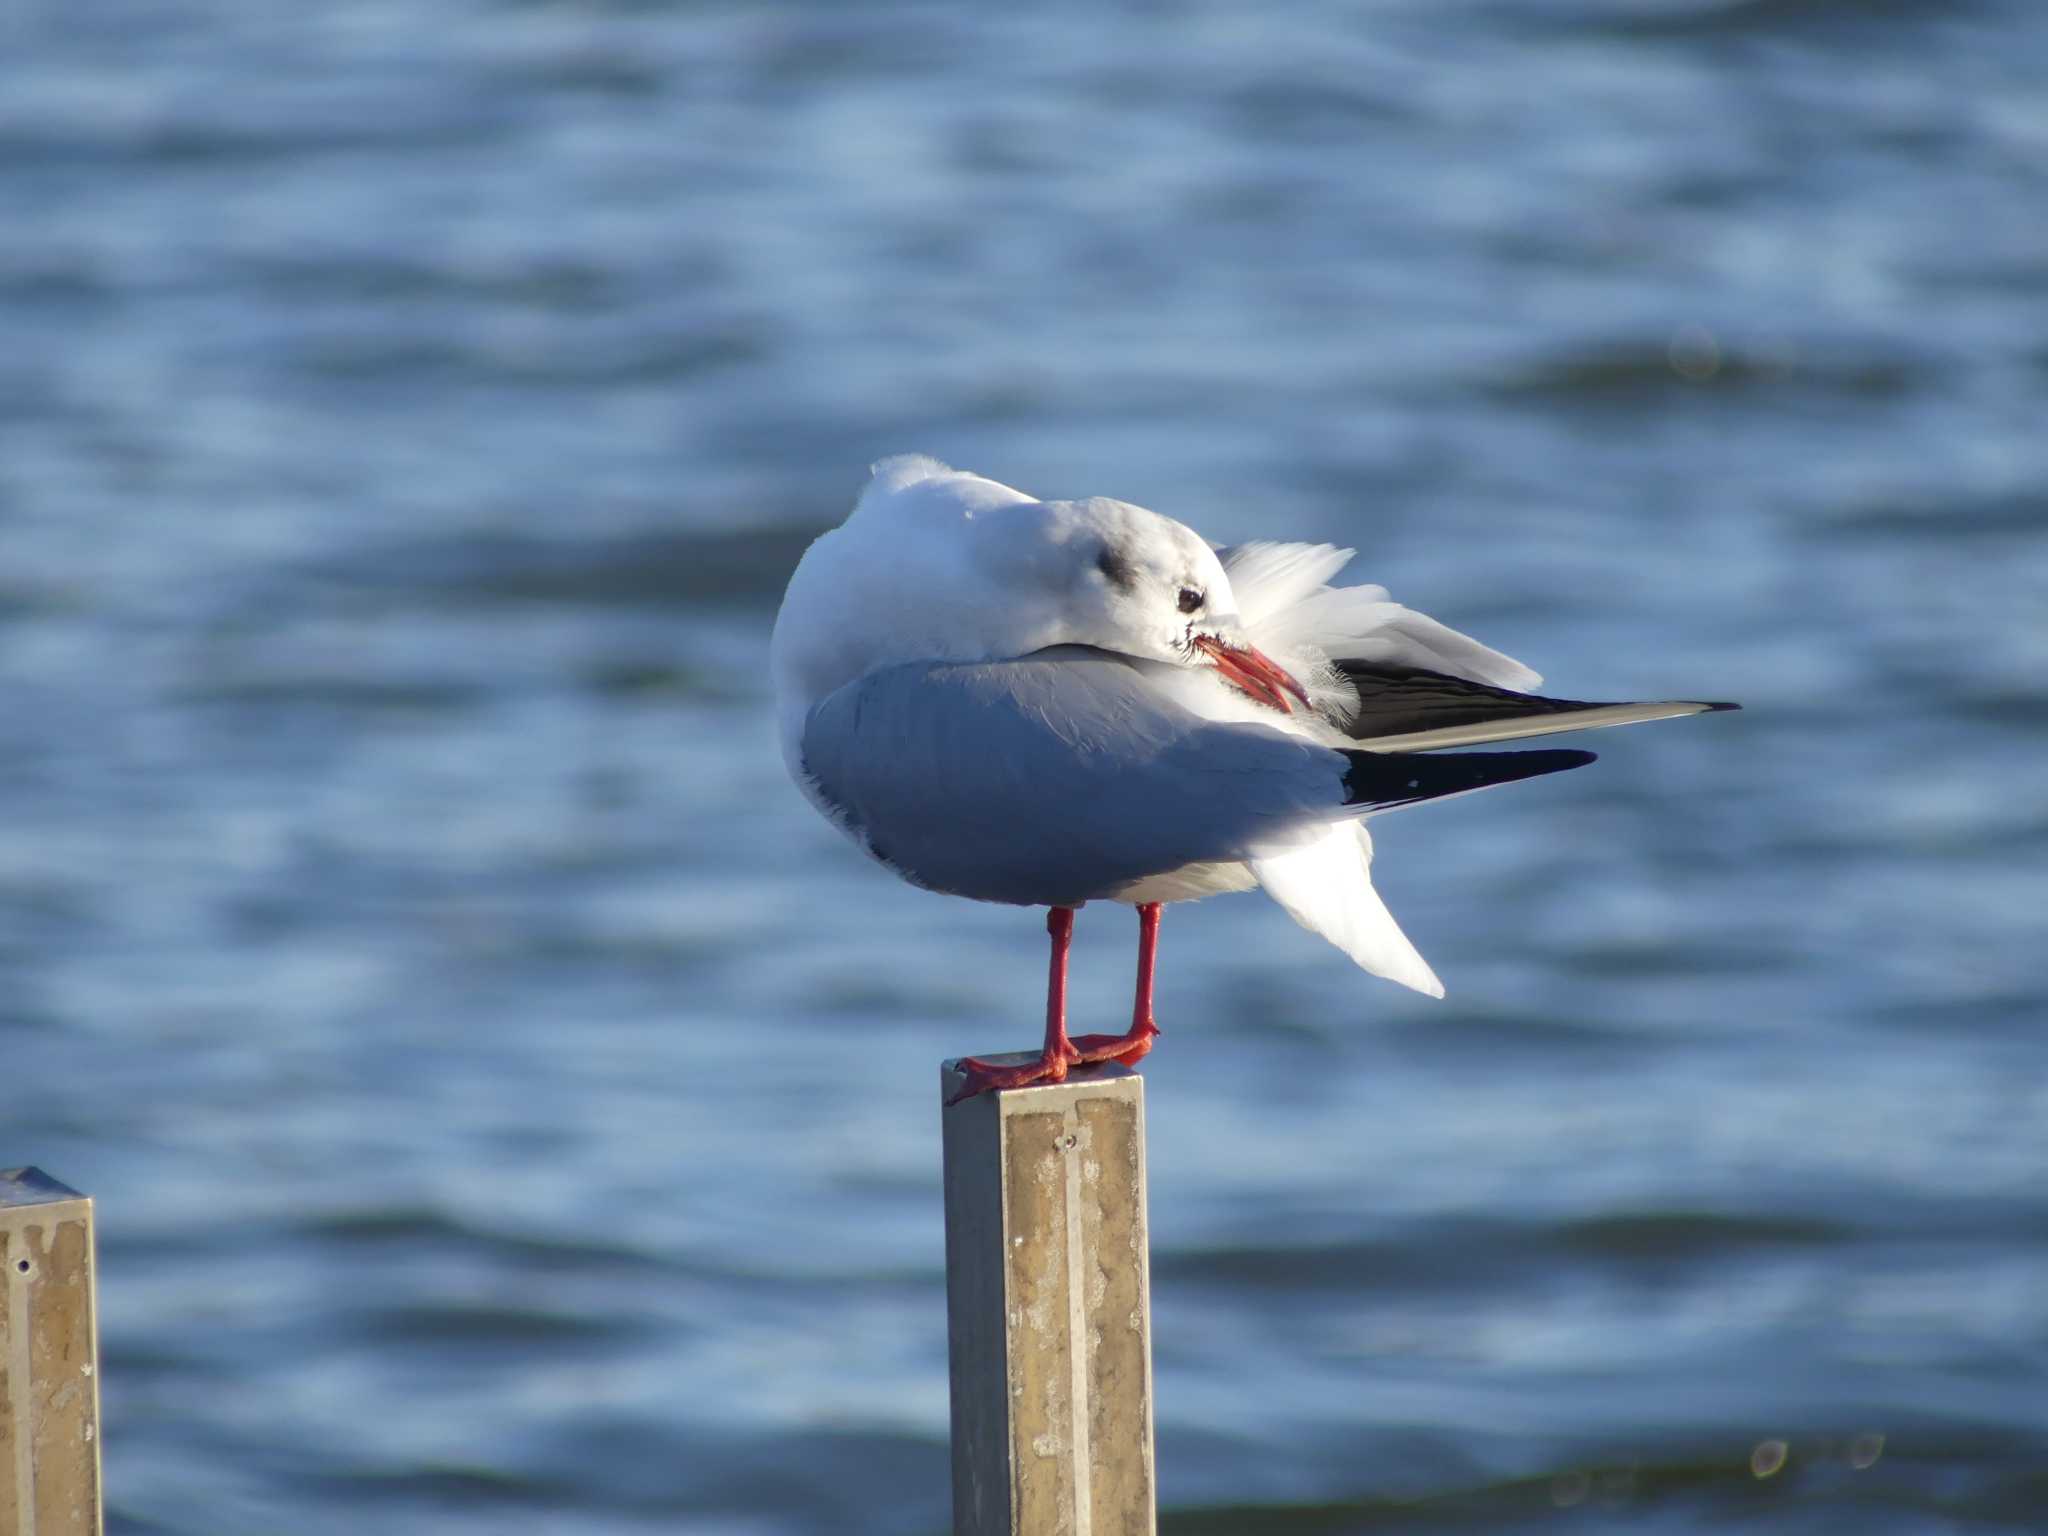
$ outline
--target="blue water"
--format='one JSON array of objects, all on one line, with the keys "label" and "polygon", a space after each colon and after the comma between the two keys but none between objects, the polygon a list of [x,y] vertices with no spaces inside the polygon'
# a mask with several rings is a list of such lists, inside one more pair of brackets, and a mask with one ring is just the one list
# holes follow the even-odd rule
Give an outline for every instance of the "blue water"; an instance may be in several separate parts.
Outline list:
[{"label": "blue water", "polygon": [[[2027,0],[1384,0],[1260,20],[1239,4],[1029,8],[362,0],[312,7],[15,4],[0,36],[0,1163],[35,1161],[99,1201],[107,1494],[120,1533],[939,1532],[948,1506],[936,1061],[1035,1039],[1044,933],[1033,914],[920,894],[862,863],[781,778],[763,652],[786,572],[883,453],[924,450],[1046,494],[1110,494],[1171,512],[1218,539],[1303,536],[1358,546],[1356,574],[1530,662],[1567,695],[1737,697],[1746,712],[1603,735],[1595,769],[1380,822],[1379,884],[1451,991],[1437,1004],[1368,978],[1257,896],[1171,910],[1149,1084],[1161,1495],[1178,1533],[1548,1529],[2020,1531],[2048,1509],[2048,431],[2048,15]],[[1120,1025],[1135,924],[1091,906],[1075,951],[1078,1026]]]}]

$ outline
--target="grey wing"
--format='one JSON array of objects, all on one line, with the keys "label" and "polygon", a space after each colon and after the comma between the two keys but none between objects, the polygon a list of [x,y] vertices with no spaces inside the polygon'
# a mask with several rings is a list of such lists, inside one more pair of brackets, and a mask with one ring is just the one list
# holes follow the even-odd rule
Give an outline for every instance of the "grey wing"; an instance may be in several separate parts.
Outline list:
[{"label": "grey wing", "polygon": [[915,883],[961,896],[1022,904],[1072,905],[1109,895],[1134,881],[1197,862],[1231,862],[1293,846],[1324,824],[1359,812],[1346,804],[1347,755],[1263,726],[1204,721],[1146,682],[1145,664],[1085,648],[1066,647],[1007,662],[976,664],[916,663],[878,671],[841,688],[812,709],[803,736],[803,765],[820,797],[876,855]]}]

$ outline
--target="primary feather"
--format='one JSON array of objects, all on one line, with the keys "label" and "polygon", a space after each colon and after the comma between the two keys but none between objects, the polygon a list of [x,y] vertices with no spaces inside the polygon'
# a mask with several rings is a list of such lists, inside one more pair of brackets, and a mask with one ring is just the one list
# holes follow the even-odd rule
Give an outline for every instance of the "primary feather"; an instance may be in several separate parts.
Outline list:
[{"label": "primary feather", "polygon": [[1294,665],[1309,680],[1311,697],[1327,721],[1349,737],[1383,751],[1425,751],[1677,717],[1737,706],[1707,701],[1589,701],[1546,697],[1529,692],[1543,680],[1532,668],[1392,599],[1383,586],[1330,587],[1327,583],[1354,555],[1334,546],[1257,541],[1220,552],[1254,637],[1262,648]]}]

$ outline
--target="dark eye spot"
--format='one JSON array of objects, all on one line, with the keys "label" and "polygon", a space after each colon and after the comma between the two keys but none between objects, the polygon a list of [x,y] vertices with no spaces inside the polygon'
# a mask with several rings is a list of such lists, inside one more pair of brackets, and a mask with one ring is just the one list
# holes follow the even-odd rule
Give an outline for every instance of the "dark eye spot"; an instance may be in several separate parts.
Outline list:
[{"label": "dark eye spot", "polygon": [[1202,590],[1192,587],[1182,587],[1178,595],[1178,610],[1185,614],[1192,614],[1204,605],[1205,595]]},{"label": "dark eye spot", "polygon": [[1096,562],[1098,570],[1112,585],[1128,591],[1135,585],[1136,573],[1132,563],[1116,549],[1105,545]]}]

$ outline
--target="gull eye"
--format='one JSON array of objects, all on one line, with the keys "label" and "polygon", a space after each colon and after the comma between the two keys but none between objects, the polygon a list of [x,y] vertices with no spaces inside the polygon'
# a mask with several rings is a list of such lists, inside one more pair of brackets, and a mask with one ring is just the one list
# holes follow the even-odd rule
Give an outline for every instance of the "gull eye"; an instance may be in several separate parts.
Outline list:
[{"label": "gull eye", "polygon": [[1184,614],[1192,614],[1204,606],[1205,596],[1202,590],[1192,587],[1182,587],[1178,594],[1178,609]]}]

